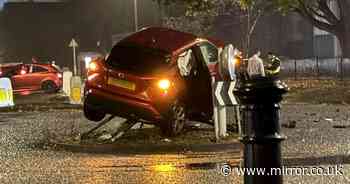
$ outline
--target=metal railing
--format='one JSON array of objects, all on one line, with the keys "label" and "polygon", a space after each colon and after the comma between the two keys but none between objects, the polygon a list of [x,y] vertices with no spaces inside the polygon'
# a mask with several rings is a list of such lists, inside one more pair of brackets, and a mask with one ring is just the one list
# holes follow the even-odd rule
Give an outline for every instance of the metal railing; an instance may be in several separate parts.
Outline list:
[{"label": "metal railing", "polygon": [[350,79],[350,58],[335,57],[337,58],[322,58],[314,57],[316,58],[297,60],[283,60],[281,63],[281,77],[284,78],[302,79],[304,78],[325,79],[338,79],[342,80],[345,79]]}]

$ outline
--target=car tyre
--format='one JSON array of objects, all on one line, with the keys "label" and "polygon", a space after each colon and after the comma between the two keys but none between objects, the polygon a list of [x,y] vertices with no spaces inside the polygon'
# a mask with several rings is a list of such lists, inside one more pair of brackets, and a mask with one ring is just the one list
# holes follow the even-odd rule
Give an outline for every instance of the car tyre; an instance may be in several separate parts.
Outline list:
[{"label": "car tyre", "polygon": [[184,104],[179,102],[176,102],[172,104],[169,110],[166,114],[164,120],[159,123],[161,123],[160,126],[162,133],[167,136],[171,137],[179,135],[183,130],[187,121],[187,119],[186,108]]},{"label": "car tyre", "polygon": [[88,120],[96,122],[100,121],[104,119],[106,115],[107,114],[103,112],[91,107],[90,105],[86,104],[86,102],[84,102],[83,110],[84,114],[84,115]]},{"label": "car tyre", "polygon": [[41,87],[44,92],[48,93],[52,93],[56,92],[58,88],[57,88],[56,84],[52,81],[46,81],[42,83]]}]

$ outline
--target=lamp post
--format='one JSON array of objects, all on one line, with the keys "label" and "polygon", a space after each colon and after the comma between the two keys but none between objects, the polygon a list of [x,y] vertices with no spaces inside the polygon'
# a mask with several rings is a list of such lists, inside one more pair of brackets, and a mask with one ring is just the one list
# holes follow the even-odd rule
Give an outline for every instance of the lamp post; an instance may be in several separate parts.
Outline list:
[{"label": "lamp post", "polygon": [[137,0],[134,0],[134,23],[135,31],[138,31],[138,4]]}]

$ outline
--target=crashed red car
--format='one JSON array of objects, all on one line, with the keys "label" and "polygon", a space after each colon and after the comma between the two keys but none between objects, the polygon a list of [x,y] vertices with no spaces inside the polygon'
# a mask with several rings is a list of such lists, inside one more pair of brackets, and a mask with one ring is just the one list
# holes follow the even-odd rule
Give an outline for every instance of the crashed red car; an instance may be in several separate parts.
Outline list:
[{"label": "crashed red car", "polygon": [[46,92],[55,92],[59,91],[62,87],[62,73],[58,67],[54,65],[48,64],[35,63],[31,64],[25,64],[19,63],[17,64],[6,64],[0,66],[0,77],[7,77],[11,79],[13,89],[15,94],[16,93],[31,91],[35,91],[42,90]]},{"label": "crashed red car", "polygon": [[219,41],[213,41],[190,34],[164,28],[156,28],[152,27],[140,31],[124,39],[115,45],[107,59],[99,59],[92,62],[89,67],[88,74],[88,79],[85,85],[85,90],[84,113],[86,118],[92,121],[99,121],[103,119],[106,114],[111,114],[129,119],[133,118],[139,120],[158,125],[165,134],[170,135],[176,135],[181,132],[187,120],[205,121],[210,122],[212,118],[213,111],[211,81],[211,75],[217,74],[218,52],[218,48],[223,46]]}]

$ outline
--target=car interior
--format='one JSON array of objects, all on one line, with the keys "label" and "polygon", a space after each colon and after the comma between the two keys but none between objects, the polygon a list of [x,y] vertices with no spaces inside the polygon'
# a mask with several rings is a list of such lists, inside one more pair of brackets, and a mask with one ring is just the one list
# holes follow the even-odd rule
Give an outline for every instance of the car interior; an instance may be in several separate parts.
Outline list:
[{"label": "car interior", "polygon": [[212,103],[211,92],[212,94],[211,87],[211,80],[209,70],[202,56],[200,49],[198,47],[194,47],[187,51],[188,61],[189,62],[185,62],[188,70],[187,75],[182,76],[185,80],[187,92],[186,94],[185,101],[187,102],[191,101],[191,103],[186,103],[190,119],[200,121],[208,121],[212,115]]}]

